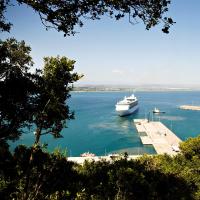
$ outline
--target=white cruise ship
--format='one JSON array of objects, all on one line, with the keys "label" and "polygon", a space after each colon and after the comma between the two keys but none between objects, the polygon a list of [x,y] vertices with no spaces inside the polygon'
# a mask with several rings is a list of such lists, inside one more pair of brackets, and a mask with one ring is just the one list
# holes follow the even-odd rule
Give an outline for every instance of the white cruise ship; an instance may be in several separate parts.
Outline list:
[{"label": "white cruise ship", "polygon": [[138,105],[138,101],[136,97],[135,97],[133,93],[131,96],[127,97],[125,95],[124,99],[118,102],[117,102],[116,106],[116,110],[119,116],[124,116],[129,115],[133,113],[138,110],[139,106]]}]

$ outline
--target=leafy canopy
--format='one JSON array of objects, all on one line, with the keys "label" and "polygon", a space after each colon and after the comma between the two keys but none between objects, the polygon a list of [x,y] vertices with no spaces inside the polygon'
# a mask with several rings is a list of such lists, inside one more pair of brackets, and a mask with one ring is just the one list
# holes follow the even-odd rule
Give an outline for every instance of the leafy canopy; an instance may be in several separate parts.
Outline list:
[{"label": "leafy canopy", "polygon": [[182,143],[181,142],[180,148],[182,153],[186,158],[190,159],[194,156],[196,156],[199,160],[200,158],[200,136],[199,136],[195,138],[189,138],[186,142]]},{"label": "leafy canopy", "polygon": [[79,76],[77,73],[73,73],[75,61],[69,59],[65,57],[56,57],[44,57],[44,68],[42,72],[42,77],[41,75],[42,80],[39,86],[39,91],[38,98],[36,102],[37,107],[36,108],[36,113],[34,118],[34,122],[37,126],[36,135],[36,143],[38,143],[39,135],[44,135],[50,133],[56,138],[61,137],[60,133],[62,129],[66,126],[66,120],[74,119],[74,113],[70,111],[66,101],[70,96],[69,92],[71,91],[72,87],[70,84],[80,79],[83,76]]},{"label": "leafy canopy", "polygon": [[9,4],[9,0],[1,0],[0,3],[0,31],[9,31],[11,27],[11,23],[7,22],[4,15],[5,15],[6,9],[6,8]]},{"label": "leafy canopy", "polygon": [[[75,29],[77,26],[82,27],[85,20],[89,19],[92,20],[98,20],[105,15],[118,20],[127,16],[130,23],[135,25],[139,21],[143,22],[147,30],[156,25],[162,22],[163,26],[162,32],[168,33],[170,26],[174,24],[174,21],[170,18],[163,16],[168,11],[168,7],[170,3],[170,0],[105,0],[103,1],[101,0],[50,0],[46,1],[42,0],[17,0],[19,4],[25,4],[31,7],[38,13],[43,24],[47,28],[55,28],[56,30],[64,32],[64,36],[69,35],[73,35],[76,33]],[[0,19],[2,23],[1,29],[8,31],[10,24],[6,24],[5,19],[3,14],[10,0],[3,0],[1,4],[0,13]]]},{"label": "leafy canopy", "polygon": [[23,128],[34,126],[36,126],[36,143],[38,143],[41,135],[50,133],[55,137],[61,137],[60,132],[65,127],[66,119],[73,119],[73,112],[71,112],[66,104],[66,101],[70,96],[69,92],[72,88],[71,84],[81,78],[77,73],[73,73],[75,61],[69,59],[65,57],[48,57],[44,58],[44,70],[38,70],[34,73],[29,72],[33,64],[30,54],[31,48],[26,45],[24,41],[19,42],[12,38],[5,41],[0,41],[0,54],[1,52],[0,61],[0,139],[5,141],[18,139],[22,132]]},{"label": "leafy canopy", "polygon": [[[183,146],[187,145],[187,153],[191,152],[192,159],[187,158],[184,153],[180,153],[172,157],[168,155],[143,156],[135,160],[121,159],[108,162],[104,160],[100,161],[87,161],[81,165],[67,161],[66,157],[58,152],[48,153],[43,151],[40,146],[34,146],[30,148],[23,146],[18,146],[15,150],[13,155],[5,154],[0,154],[0,196],[6,199],[30,199],[34,200],[41,199],[74,199],[78,200],[95,199],[101,200],[108,199],[118,200],[119,199],[133,199],[137,200],[146,199],[175,199],[196,200],[200,200],[200,161],[197,151],[192,152],[195,145],[199,146],[200,142],[199,138],[195,138],[182,143]],[[28,188],[26,186],[28,182]]]},{"label": "leafy canopy", "polygon": [[32,59],[30,55],[31,48],[26,45],[24,41],[19,42],[12,38],[5,41],[0,40],[0,102],[0,139],[7,140],[7,139],[14,140],[18,138],[21,134],[21,129],[27,125],[31,121],[32,115],[32,108],[33,95],[35,95],[35,86],[34,81],[36,76],[28,72],[33,63]]}]

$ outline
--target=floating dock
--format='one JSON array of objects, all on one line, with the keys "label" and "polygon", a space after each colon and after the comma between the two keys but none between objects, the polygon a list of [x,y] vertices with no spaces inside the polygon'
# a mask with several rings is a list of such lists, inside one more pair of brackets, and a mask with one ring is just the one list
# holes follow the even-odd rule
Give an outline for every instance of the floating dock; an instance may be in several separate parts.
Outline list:
[{"label": "floating dock", "polygon": [[200,111],[200,106],[187,105],[183,105],[179,107],[180,109],[189,110],[195,110]]},{"label": "floating dock", "polygon": [[181,141],[181,139],[179,138],[170,130],[163,124],[161,122],[155,121],[148,122],[148,120],[144,119],[136,119],[138,120],[134,120],[134,123],[139,134],[140,134],[141,142],[145,145],[153,145],[154,148],[158,155],[159,154],[165,154],[173,155],[177,154],[180,150],[179,149],[179,144]]}]

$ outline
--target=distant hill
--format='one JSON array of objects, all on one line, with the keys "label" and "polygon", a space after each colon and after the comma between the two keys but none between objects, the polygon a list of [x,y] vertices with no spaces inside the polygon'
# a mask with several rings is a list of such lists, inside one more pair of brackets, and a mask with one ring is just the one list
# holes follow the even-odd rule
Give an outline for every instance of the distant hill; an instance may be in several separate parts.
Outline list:
[{"label": "distant hill", "polygon": [[200,86],[193,86],[173,85],[137,85],[133,86],[127,85],[76,85],[75,87],[74,85],[73,91],[85,92],[89,91],[88,92],[111,91],[117,92],[124,91],[134,92],[137,91],[200,91]]}]

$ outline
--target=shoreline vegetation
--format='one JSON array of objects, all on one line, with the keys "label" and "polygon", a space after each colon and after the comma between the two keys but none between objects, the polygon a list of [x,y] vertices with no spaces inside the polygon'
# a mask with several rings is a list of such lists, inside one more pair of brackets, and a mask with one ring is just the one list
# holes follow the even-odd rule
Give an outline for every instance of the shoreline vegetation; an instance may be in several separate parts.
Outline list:
[{"label": "shoreline vegetation", "polygon": [[[124,152],[124,156],[118,159],[113,158],[109,162],[105,160],[87,160],[83,163],[78,164],[67,159],[65,153],[58,150],[48,154],[41,146],[34,146],[29,148],[21,145],[16,148],[14,154],[7,152],[7,158],[5,163],[4,161],[5,174],[1,181],[0,195],[7,199],[25,200],[29,199],[34,200],[40,199],[57,200],[71,199],[78,200],[102,200],[106,199],[121,200],[126,200],[133,199],[137,200],[146,199],[171,199],[200,200],[200,178],[199,174],[200,158],[200,136],[188,139],[180,144],[181,152],[174,156],[170,156],[166,154],[150,156],[144,155],[135,159],[129,159],[129,155]],[[25,198],[26,181],[28,177],[27,170],[29,170],[29,185],[27,192],[29,198]],[[26,164],[29,160],[31,155],[31,165]]]},{"label": "shoreline vegetation", "polygon": [[74,86],[72,92],[134,92],[138,91],[143,92],[185,92],[183,91],[187,92],[200,91],[200,86],[192,87],[180,87],[156,86],[118,86],[113,86],[107,85],[109,86],[99,85],[91,85],[87,86],[83,85],[84,86]]}]

